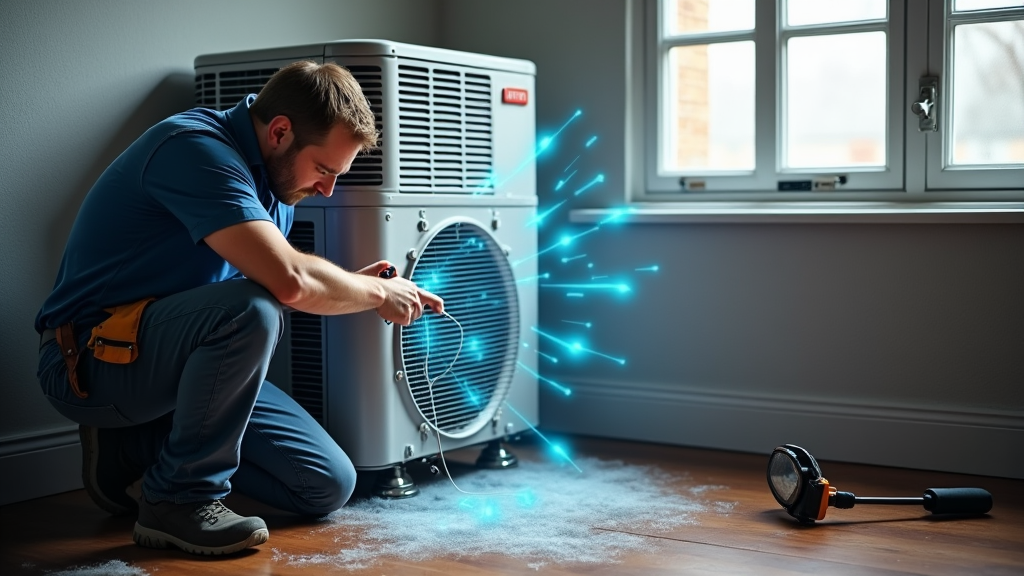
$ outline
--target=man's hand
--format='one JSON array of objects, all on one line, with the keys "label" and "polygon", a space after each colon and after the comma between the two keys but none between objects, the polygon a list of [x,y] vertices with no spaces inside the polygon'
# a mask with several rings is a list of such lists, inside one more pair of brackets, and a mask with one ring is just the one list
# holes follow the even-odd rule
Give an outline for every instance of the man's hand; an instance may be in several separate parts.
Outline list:
[{"label": "man's hand", "polygon": [[[408,325],[423,315],[424,308],[428,308],[436,313],[444,313],[444,302],[440,297],[418,287],[410,281],[400,277],[382,280],[386,293],[385,301],[383,305],[376,309],[378,314],[386,320],[403,325]],[[380,272],[393,265],[389,262],[381,260],[356,272],[360,275],[378,277]]]}]

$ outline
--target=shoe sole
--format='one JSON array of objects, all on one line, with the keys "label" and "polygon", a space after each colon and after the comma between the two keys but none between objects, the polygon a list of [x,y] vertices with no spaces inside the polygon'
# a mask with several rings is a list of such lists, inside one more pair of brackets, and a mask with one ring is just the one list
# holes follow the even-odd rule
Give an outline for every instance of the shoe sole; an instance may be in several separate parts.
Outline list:
[{"label": "shoe sole", "polygon": [[98,481],[94,474],[98,468],[98,429],[92,427],[80,426],[79,431],[82,450],[82,478],[83,484],[88,494],[99,507],[113,515],[120,516],[136,512],[136,508],[130,508],[109,499],[97,488]]},{"label": "shoe sole", "polygon": [[187,552],[198,555],[219,555],[230,554],[251,547],[266,543],[270,537],[267,529],[258,529],[254,531],[245,539],[236,543],[220,547],[202,546],[186,542],[169,534],[142,526],[136,522],[133,534],[133,541],[140,546],[150,548],[166,548],[172,545]]}]

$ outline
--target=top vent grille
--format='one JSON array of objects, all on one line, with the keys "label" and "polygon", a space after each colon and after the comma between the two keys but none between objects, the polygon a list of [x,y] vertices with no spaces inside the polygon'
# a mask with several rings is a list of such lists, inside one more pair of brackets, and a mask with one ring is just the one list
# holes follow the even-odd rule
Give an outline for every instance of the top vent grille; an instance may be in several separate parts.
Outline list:
[{"label": "top vent grille", "polygon": [[[370,105],[371,110],[374,115],[376,128],[381,135],[377,142],[378,148],[361,154],[355,158],[349,172],[337,178],[336,185],[361,186],[379,186],[383,184],[383,166],[381,148],[384,128],[383,123],[383,89],[381,68],[377,66],[349,66],[347,68],[359,84]],[[253,70],[223,71],[216,74],[209,73],[196,76],[196,102],[197,106],[213,108],[220,111],[232,108],[243,98],[252,93],[258,93],[277,70],[276,68],[251,69]]]},{"label": "top vent grille", "polygon": [[407,65],[398,65],[399,188],[404,192],[447,192],[483,194],[493,193],[492,173],[493,168],[491,88],[490,76],[445,68]]}]

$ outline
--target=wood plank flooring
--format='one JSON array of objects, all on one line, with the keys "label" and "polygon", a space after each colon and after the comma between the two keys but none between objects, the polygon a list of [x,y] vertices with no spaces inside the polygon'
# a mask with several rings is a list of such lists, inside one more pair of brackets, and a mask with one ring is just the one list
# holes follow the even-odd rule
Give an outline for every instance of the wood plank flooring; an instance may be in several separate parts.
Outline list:
[{"label": "wood plank flooring", "polygon": [[[977,518],[941,519],[917,507],[859,506],[849,510],[829,509],[826,519],[815,526],[799,526],[774,502],[765,482],[766,455],[753,455],[577,437],[572,443],[577,454],[654,466],[692,480],[692,485],[714,487],[700,496],[710,502],[729,502],[728,506],[700,513],[695,524],[681,526],[659,534],[638,534],[656,544],[653,552],[625,554],[618,562],[601,565],[548,565],[536,571],[521,559],[502,556],[439,559],[416,563],[393,557],[364,570],[353,571],[321,566],[305,567],[275,559],[272,548],[286,554],[314,554],[326,548],[313,527],[239,496],[229,496],[228,504],[241,513],[263,515],[271,529],[271,543],[229,558],[202,559],[179,552],[142,549],[131,542],[132,518],[112,518],[94,506],[83,490],[0,507],[0,575],[38,575],[75,566],[91,566],[117,559],[154,576],[185,574],[262,574],[289,575],[334,573],[355,575],[414,575],[555,574],[560,575],[769,574],[1024,574],[1024,481],[822,462],[823,471],[836,487],[862,495],[918,496],[929,487],[980,486],[992,492],[995,505],[990,515]],[[538,458],[539,448],[529,443],[512,446],[525,459]],[[451,455],[453,460],[471,461],[476,451],[461,451]],[[593,530],[612,530],[596,524]]]}]

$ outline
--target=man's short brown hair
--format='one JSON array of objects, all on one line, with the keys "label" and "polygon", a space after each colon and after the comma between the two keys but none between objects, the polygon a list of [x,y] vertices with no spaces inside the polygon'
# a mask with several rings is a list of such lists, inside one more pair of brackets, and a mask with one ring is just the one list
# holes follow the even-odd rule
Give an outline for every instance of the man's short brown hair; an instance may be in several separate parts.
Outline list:
[{"label": "man's short brown hair", "polygon": [[379,135],[376,129],[374,115],[358,83],[348,70],[334,63],[317,64],[311,61],[299,61],[288,65],[277,71],[260,91],[250,110],[259,121],[267,124],[276,116],[287,116],[291,122],[296,144],[299,150],[308,145],[321,143],[332,128],[339,123],[347,127],[355,138],[362,142],[364,150],[375,148]]}]

